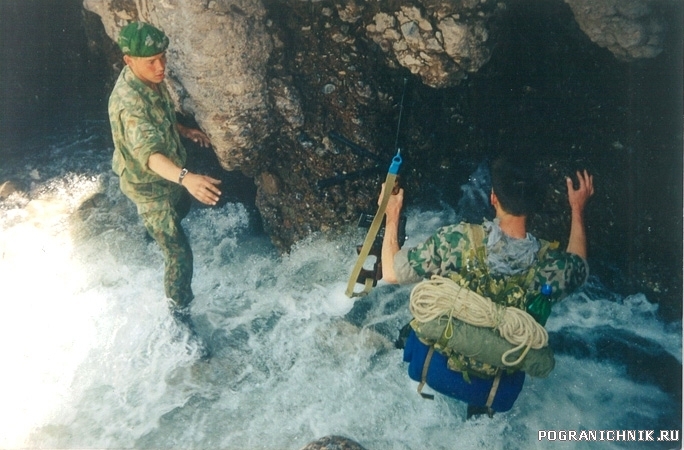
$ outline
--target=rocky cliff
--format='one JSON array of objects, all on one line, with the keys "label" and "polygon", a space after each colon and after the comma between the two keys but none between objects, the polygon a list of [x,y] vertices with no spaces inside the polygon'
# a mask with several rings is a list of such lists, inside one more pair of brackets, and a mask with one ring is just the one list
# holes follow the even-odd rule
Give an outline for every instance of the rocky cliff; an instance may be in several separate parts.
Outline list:
[{"label": "rocky cliff", "polygon": [[[680,121],[662,120],[664,108],[680,108],[652,78],[664,67],[674,67],[680,51],[676,17],[682,10],[676,1],[632,0],[501,1],[485,0],[314,1],[240,0],[84,0],[84,7],[98,15],[109,38],[115,39],[120,28],[131,20],[148,20],[170,35],[168,78],[181,112],[192,117],[211,138],[217,157],[225,170],[241,170],[257,185],[256,205],[275,244],[283,250],[313,232],[338,230],[355,222],[361,211],[374,211],[381,176],[399,144],[406,162],[401,176],[411,201],[457,203],[458,187],[482,160],[500,152],[514,152],[532,159],[546,179],[548,192],[543,211],[532,224],[538,234],[563,240],[568,227],[562,177],[583,166],[596,173],[599,192],[590,212],[590,244],[599,269],[608,279],[624,257],[629,260],[617,282],[678,298],[681,284],[681,247],[668,224],[677,223],[681,232],[681,193],[654,205],[645,200],[661,192],[641,170],[648,164],[664,183],[681,184],[679,173],[671,171],[682,159],[673,149],[681,146]],[[664,275],[652,253],[653,248],[673,266]],[[619,235],[634,237],[628,249],[615,240]],[[400,133],[398,127],[401,96],[406,96]],[[351,143],[373,154],[369,157],[359,153]]]}]

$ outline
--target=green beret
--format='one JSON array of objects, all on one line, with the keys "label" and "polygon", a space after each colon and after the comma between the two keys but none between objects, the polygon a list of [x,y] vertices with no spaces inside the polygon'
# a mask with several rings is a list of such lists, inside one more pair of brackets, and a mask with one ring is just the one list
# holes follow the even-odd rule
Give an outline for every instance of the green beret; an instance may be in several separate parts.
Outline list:
[{"label": "green beret", "polygon": [[149,57],[164,52],[168,46],[169,40],[167,36],[160,30],[149,24],[142,22],[132,22],[126,26],[120,31],[118,39],[118,44],[123,53],[126,55],[137,57]]}]

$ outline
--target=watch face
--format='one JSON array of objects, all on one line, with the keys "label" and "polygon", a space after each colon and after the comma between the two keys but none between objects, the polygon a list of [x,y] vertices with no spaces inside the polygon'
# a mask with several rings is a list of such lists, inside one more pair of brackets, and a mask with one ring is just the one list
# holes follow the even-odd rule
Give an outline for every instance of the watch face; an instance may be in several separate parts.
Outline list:
[{"label": "watch face", "polygon": [[188,173],[188,170],[185,168],[183,168],[180,173],[179,176],[178,183],[181,184],[182,184],[182,181],[187,173]]}]

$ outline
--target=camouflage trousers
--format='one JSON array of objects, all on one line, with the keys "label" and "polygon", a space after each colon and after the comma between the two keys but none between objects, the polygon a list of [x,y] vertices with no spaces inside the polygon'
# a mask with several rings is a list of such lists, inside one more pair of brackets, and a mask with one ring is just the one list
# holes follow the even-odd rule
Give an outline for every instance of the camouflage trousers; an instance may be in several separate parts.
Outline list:
[{"label": "camouflage trousers", "polygon": [[193,254],[186,235],[181,225],[181,221],[189,212],[191,200],[188,194],[184,192],[174,209],[153,211],[141,214],[144,225],[150,235],[158,244],[163,254],[165,266],[164,283],[166,297],[172,301],[171,309],[181,309],[187,307],[194,297],[191,287],[191,283],[193,275]]}]

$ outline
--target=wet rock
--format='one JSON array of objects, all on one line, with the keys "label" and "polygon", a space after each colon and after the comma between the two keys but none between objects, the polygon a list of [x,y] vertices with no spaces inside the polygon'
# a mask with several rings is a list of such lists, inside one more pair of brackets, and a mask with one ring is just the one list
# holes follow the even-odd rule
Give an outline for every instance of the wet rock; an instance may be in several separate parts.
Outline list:
[{"label": "wet rock", "polygon": [[470,72],[476,72],[489,60],[491,52],[488,32],[486,26],[486,18],[490,16],[493,8],[486,2],[464,3],[457,7],[453,2],[427,2],[424,9],[412,6],[402,6],[399,10],[378,12],[373,18],[373,22],[366,26],[367,35],[386,52],[394,56],[399,64],[421,78],[427,86],[442,88],[457,84]]},{"label": "wet rock", "polygon": [[310,443],[300,449],[301,450],[364,450],[366,449],[353,440],[340,436],[333,435],[324,437]]},{"label": "wet rock", "polygon": [[18,189],[16,185],[11,181],[6,181],[1,184],[0,185],[0,199],[6,199],[12,194],[18,191]]},{"label": "wet rock", "polygon": [[339,4],[336,5],[338,15],[341,20],[348,23],[352,23],[356,22],[361,18],[363,10],[363,3],[366,2],[351,0],[350,1]]},{"label": "wet rock", "polygon": [[652,6],[653,2],[642,0],[564,0],[569,4],[580,27],[594,43],[608,49],[617,57],[623,60],[632,60],[644,58],[653,58],[662,52],[663,48],[665,28],[663,18]]},{"label": "wet rock", "polygon": [[304,123],[304,117],[300,101],[300,96],[295,87],[281,79],[273,78],[268,85],[275,109],[286,122],[291,126],[295,128],[301,127]]},{"label": "wet rock", "polygon": [[262,192],[267,195],[277,195],[280,190],[280,182],[278,178],[274,175],[268,172],[262,172],[259,177],[257,185]]}]

